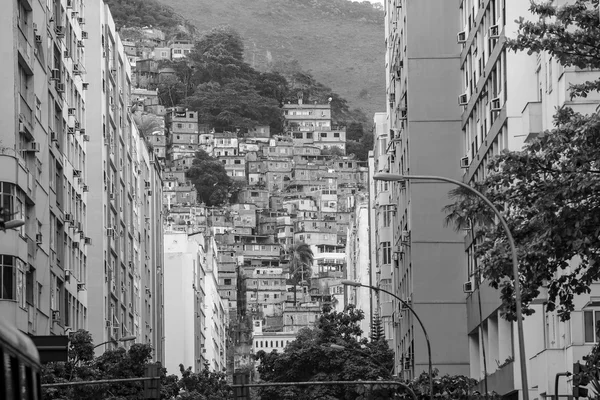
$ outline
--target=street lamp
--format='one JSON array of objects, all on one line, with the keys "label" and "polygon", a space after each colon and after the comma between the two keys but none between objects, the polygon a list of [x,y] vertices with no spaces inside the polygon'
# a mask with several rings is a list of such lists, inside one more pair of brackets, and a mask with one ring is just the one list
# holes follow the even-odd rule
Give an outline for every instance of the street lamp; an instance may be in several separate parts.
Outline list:
[{"label": "street lamp", "polygon": [[355,282],[350,280],[342,280],[341,282],[343,285],[357,287],[365,287],[377,292],[380,291],[385,293],[393,297],[403,304],[403,306],[410,310],[415,317],[419,323],[424,333],[425,338],[427,346],[428,354],[429,383],[430,391],[430,398],[433,399],[433,370],[432,365],[431,346],[428,334],[426,329],[422,321],[418,315],[414,310],[407,302],[396,295],[384,289],[368,285],[363,284],[359,282]]},{"label": "street lamp", "polygon": [[93,349],[94,349],[103,345],[110,343],[118,344],[118,342],[126,342],[134,340],[137,338],[135,335],[129,335],[131,336],[127,336],[117,339],[119,340],[112,340],[106,341],[94,346]]},{"label": "street lamp", "polygon": [[423,180],[443,182],[451,183],[466,189],[477,196],[486,203],[491,210],[495,213],[507,236],[509,243],[512,255],[514,287],[516,307],[516,311],[520,365],[522,385],[523,387],[523,400],[529,400],[525,350],[523,324],[523,320],[517,254],[513,236],[512,235],[505,219],[491,201],[480,192],[469,185],[457,180],[445,177],[421,175],[403,175],[387,173],[378,173],[373,176],[373,180],[390,181]]}]

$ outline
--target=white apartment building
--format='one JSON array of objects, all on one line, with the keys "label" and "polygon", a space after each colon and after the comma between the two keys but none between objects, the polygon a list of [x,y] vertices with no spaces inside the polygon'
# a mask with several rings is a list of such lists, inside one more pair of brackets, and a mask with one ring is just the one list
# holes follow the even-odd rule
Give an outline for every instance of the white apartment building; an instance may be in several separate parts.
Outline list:
[{"label": "white apartment building", "polygon": [[86,2],[85,26],[88,31],[85,56],[86,65],[87,105],[93,111],[86,115],[88,151],[84,180],[89,190],[87,207],[89,220],[94,222],[88,226],[87,234],[92,244],[88,250],[89,265],[87,286],[88,296],[89,329],[96,343],[109,342],[104,346],[98,347],[96,351],[101,352],[122,337],[135,336],[137,342],[148,343],[154,347],[154,359],[161,362],[164,358],[163,283],[162,257],[163,253],[162,228],[162,184],[160,166],[133,122],[129,108],[131,101],[131,74],[130,67],[107,4],[100,2]]},{"label": "white apartment building", "polygon": [[89,240],[87,218],[87,186],[82,173],[87,165],[85,125],[87,110],[85,85],[81,72],[85,65],[84,2],[80,0],[44,2],[25,0],[16,0],[4,3],[0,19],[1,40],[0,75],[2,109],[0,113],[3,129],[0,135],[0,205],[3,209],[2,220],[21,220],[24,225],[0,232],[0,318],[8,321],[22,331],[34,335],[62,335],[69,331],[87,327],[88,311],[86,290]]},{"label": "white apartment building", "polygon": [[184,232],[166,232],[165,237],[164,272],[165,280],[165,292],[169,294],[165,299],[165,319],[166,353],[165,366],[170,373],[179,373],[179,363],[196,371],[201,371],[207,363],[211,370],[222,372],[226,367],[226,340],[227,314],[218,290],[217,248],[213,237],[205,236],[201,233],[191,234]]},{"label": "white apartment building", "polygon": [[[536,54],[529,56],[526,52],[516,53],[505,49],[505,38],[516,36],[517,26],[514,21],[520,17],[535,18],[528,13],[529,3],[516,0],[478,2],[471,0],[463,0],[460,6],[461,29],[457,37],[461,47],[462,94],[458,100],[463,107],[462,122],[464,156],[460,162],[464,168],[464,182],[470,182],[485,178],[487,161],[504,149],[520,150],[527,139],[553,127],[552,120],[556,108],[565,104],[584,114],[594,112],[600,101],[598,94],[593,93],[585,99],[569,99],[568,88],[570,84],[598,78],[598,72],[564,68],[547,54]],[[533,307],[537,313],[524,319],[524,328],[530,398],[554,395],[554,378],[557,372],[571,371],[573,362],[580,361],[598,340],[595,334],[600,287],[593,285],[591,294],[576,297],[576,308],[569,321],[560,322],[556,313],[546,313],[543,305],[545,294],[541,294]],[[522,397],[523,386],[520,377],[519,359],[516,327],[499,316],[499,293],[483,282],[467,299],[471,377],[482,380],[487,370],[488,388],[510,398]],[[474,281],[475,267],[470,239],[466,236],[467,254],[465,280]],[[571,377],[559,380],[559,395],[571,392]],[[477,297],[480,293],[484,306],[480,320]],[[483,352],[485,348],[487,362],[484,369]],[[565,0],[554,3],[564,4]]]}]

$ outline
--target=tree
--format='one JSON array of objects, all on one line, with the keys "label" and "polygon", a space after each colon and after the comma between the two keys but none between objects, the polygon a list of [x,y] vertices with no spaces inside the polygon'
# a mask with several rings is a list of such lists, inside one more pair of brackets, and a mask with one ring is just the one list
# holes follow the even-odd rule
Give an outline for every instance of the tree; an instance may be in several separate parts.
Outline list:
[{"label": "tree", "polygon": [[227,174],[222,162],[211,156],[203,150],[199,150],[196,155],[191,168],[186,171],[186,177],[191,180],[195,187],[197,192],[198,200],[205,203],[208,206],[216,206],[224,204],[229,200],[233,193],[234,189],[239,190]]},{"label": "tree", "polygon": [[140,113],[133,113],[133,118],[136,125],[139,131],[144,138],[148,138],[150,135],[157,134],[164,134],[164,126],[159,119],[155,114],[147,113]]},{"label": "tree", "polygon": [[225,374],[221,372],[216,372],[210,371],[208,364],[205,364],[203,370],[194,374],[191,367],[186,368],[180,363],[180,370],[182,377],[178,382],[181,392],[177,399],[186,400],[227,400],[233,398],[233,390],[227,383],[227,378]]},{"label": "tree", "polygon": [[[597,114],[583,115],[568,107],[562,107],[556,112],[553,128],[527,143],[521,151],[502,153],[490,162],[488,176],[482,183],[481,188],[486,196],[496,205],[506,218],[517,246],[524,312],[527,316],[533,312],[529,304],[540,295],[541,287],[547,288],[546,311],[556,311],[562,320],[568,320],[574,308],[574,296],[590,292],[590,285],[600,279],[600,200],[597,195],[600,185],[600,170],[597,163],[600,158],[600,118]],[[598,21],[598,2],[594,0],[578,0],[571,4],[560,6],[532,3],[530,10],[541,18],[535,22],[520,20],[517,38],[507,43],[514,51],[547,52],[565,67],[600,69],[600,50],[596,45],[600,32]],[[484,225],[475,255],[485,267],[483,272],[493,288],[500,289],[504,315],[510,320],[515,320],[515,307],[511,256],[506,236],[500,225]],[[465,215],[475,217],[484,207],[481,202],[465,197],[455,203],[456,210],[465,210]],[[600,81],[596,80],[571,86],[571,97],[581,97],[600,88]]]},{"label": "tree", "polygon": [[[275,351],[268,353],[261,351],[257,353],[257,359],[261,361],[257,369],[263,382],[295,382],[340,380],[344,381],[390,379],[390,373],[393,363],[393,352],[387,345],[386,341],[369,342],[365,339],[358,339],[362,333],[359,323],[364,317],[364,313],[350,304],[343,312],[332,311],[330,307],[324,307],[322,313],[317,320],[314,329],[305,328],[300,331],[295,340],[286,347],[282,354]],[[316,387],[300,388],[289,387],[273,389],[263,387],[260,391],[262,400],[283,399],[311,399],[315,398],[330,399],[358,399],[359,395],[356,386],[344,386]],[[390,389],[381,389],[378,394],[384,398],[389,398]],[[343,349],[329,347],[332,344],[343,347]]]},{"label": "tree", "polygon": [[366,161],[368,158],[368,152],[373,149],[374,141],[374,136],[372,132],[367,132],[361,137],[360,141],[356,142],[357,141],[348,140],[346,144],[346,154],[354,154],[358,160],[362,161]]},{"label": "tree", "polygon": [[346,139],[348,140],[359,141],[362,137],[364,133],[363,127],[362,123],[358,122],[352,122],[348,125],[346,133]]},{"label": "tree", "polygon": [[[41,383],[55,383],[127,378],[144,377],[144,367],[152,357],[152,346],[145,344],[134,344],[127,350],[121,348],[107,351],[99,357],[94,358],[94,348],[91,334],[84,330],[79,330],[70,335],[68,362],[55,362],[42,365]],[[45,399],[75,400],[84,398],[93,400],[108,399],[123,399],[132,400],[141,399],[142,382],[132,382],[130,383],[120,383],[53,388],[44,389],[43,394]],[[166,376],[166,370],[162,370],[161,379],[167,386],[173,379]],[[173,393],[165,390],[165,398],[169,398]]]},{"label": "tree", "polygon": [[[294,305],[296,305],[296,299],[297,295],[296,290],[297,284],[301,282],[308,282],[312,274],[312,265],[314,261],[314,255],[312,250],[308,244],[304,243],[299,243],[289,249],[288,253],[290,256],[290,262],[289,266],[291,273],[291,279],[294,286]],[[310,286],[309,282],[308,286]]]},{"label": "tree", "polygon": [[[434,369],[433,374],[435,378],[433,388],[436,398],[458,400],[498,400],[502,397],[493,392],[486,395],[477,390],[478,380],[461,375],[450,376],[450,375],[439,376],[439,371]],[[429,374],[424,372],[416,378],[408,382],[409,387],[413,390],[419,400],[430,400],[429,385]],[[413,397],[404,392],[398,397],[409,400]]]}]

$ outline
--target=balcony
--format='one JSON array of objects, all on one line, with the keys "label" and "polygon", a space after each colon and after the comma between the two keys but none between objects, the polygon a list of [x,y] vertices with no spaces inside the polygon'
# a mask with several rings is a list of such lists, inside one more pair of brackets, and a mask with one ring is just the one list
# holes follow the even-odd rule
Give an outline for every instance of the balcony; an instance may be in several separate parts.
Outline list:
[{"label": "balcony", "polygon": [[542,102],[528,102],[522,112],[523,132],[528,134],[526,141],[534,138],[543,131],[543,127]]},{"label": "balcony", "polygon": [[[498,369],[493,373],[489,375],[487,379],[488,389],[489,392],[495,392],[502,396],[507,394],[515,390],[514,374],[514,361],[512,361]],[[474,389],[482,393],[485,393],[484,382],[482,379]]]},{"label": "balcony", "polygon": [[33,50],[31,45],[21,30],[19,28],[18,43],[17,42],[19,61],[22,67],[26,70],[27,74],[32,75],[33,73]]}]

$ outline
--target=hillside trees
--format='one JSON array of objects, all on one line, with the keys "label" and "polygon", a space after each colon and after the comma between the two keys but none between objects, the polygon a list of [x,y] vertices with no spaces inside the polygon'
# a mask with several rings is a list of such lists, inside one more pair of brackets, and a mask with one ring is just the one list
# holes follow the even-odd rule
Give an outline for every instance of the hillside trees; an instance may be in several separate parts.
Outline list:
[{"label": "hillside trees", "polygon": [[223,163],[216,158],[211,156],[203,150],[199,150],[196,154],[192,167],[186,171],[186,176],[194,185],[197,192],[198,202],[203,202],[208,206],[218,206],[230,201],[234,201],[241,187],[228,176]]},{"label": "hillside trees", "polygon": [[[590,285],[600,279],[600,198],[596,195],[600,189],[600,170],[598,164],[600,157],[600,117],[595,113],[585,115],[563,106],[556,112],[553,128],[527,143],[521,151],[502,153],[489,164],[489,176],[481,183],[484,194],[504,213],[517,245],[524,311],[528,315],[534,311],[528,305],[547,289],[546,311],[556,311],[562,320],[567,320],[574,309],[574,296],[590,292]],[[594,0],[578,0],[570,4],[558,6],[549,3],[531,4],[530,9],[540,19],[536,21],[519,20],[518,36],[507,43],[514,51],[547,52],[565,68],[575,66],[581,69],[600,70],[600,49],[597,45],[600,29],[598,22],[598,2]],[[481,242],[477,247],[476,254],[485,268],[483,272],[492,287],[500,289],[504,313],[508,319],[515,319],[515,308],[510,253],[506,237],[500,226],[482,225],[481,230]],[[598,74],[589,74],[588,80],[571,87],[571,95],[574,100],[598,91],[600,84]],[[454,208],[462,211],[468,216],[476,216],[484,206],[478,201],[473,201],[467,196],[458,201]]]}]

